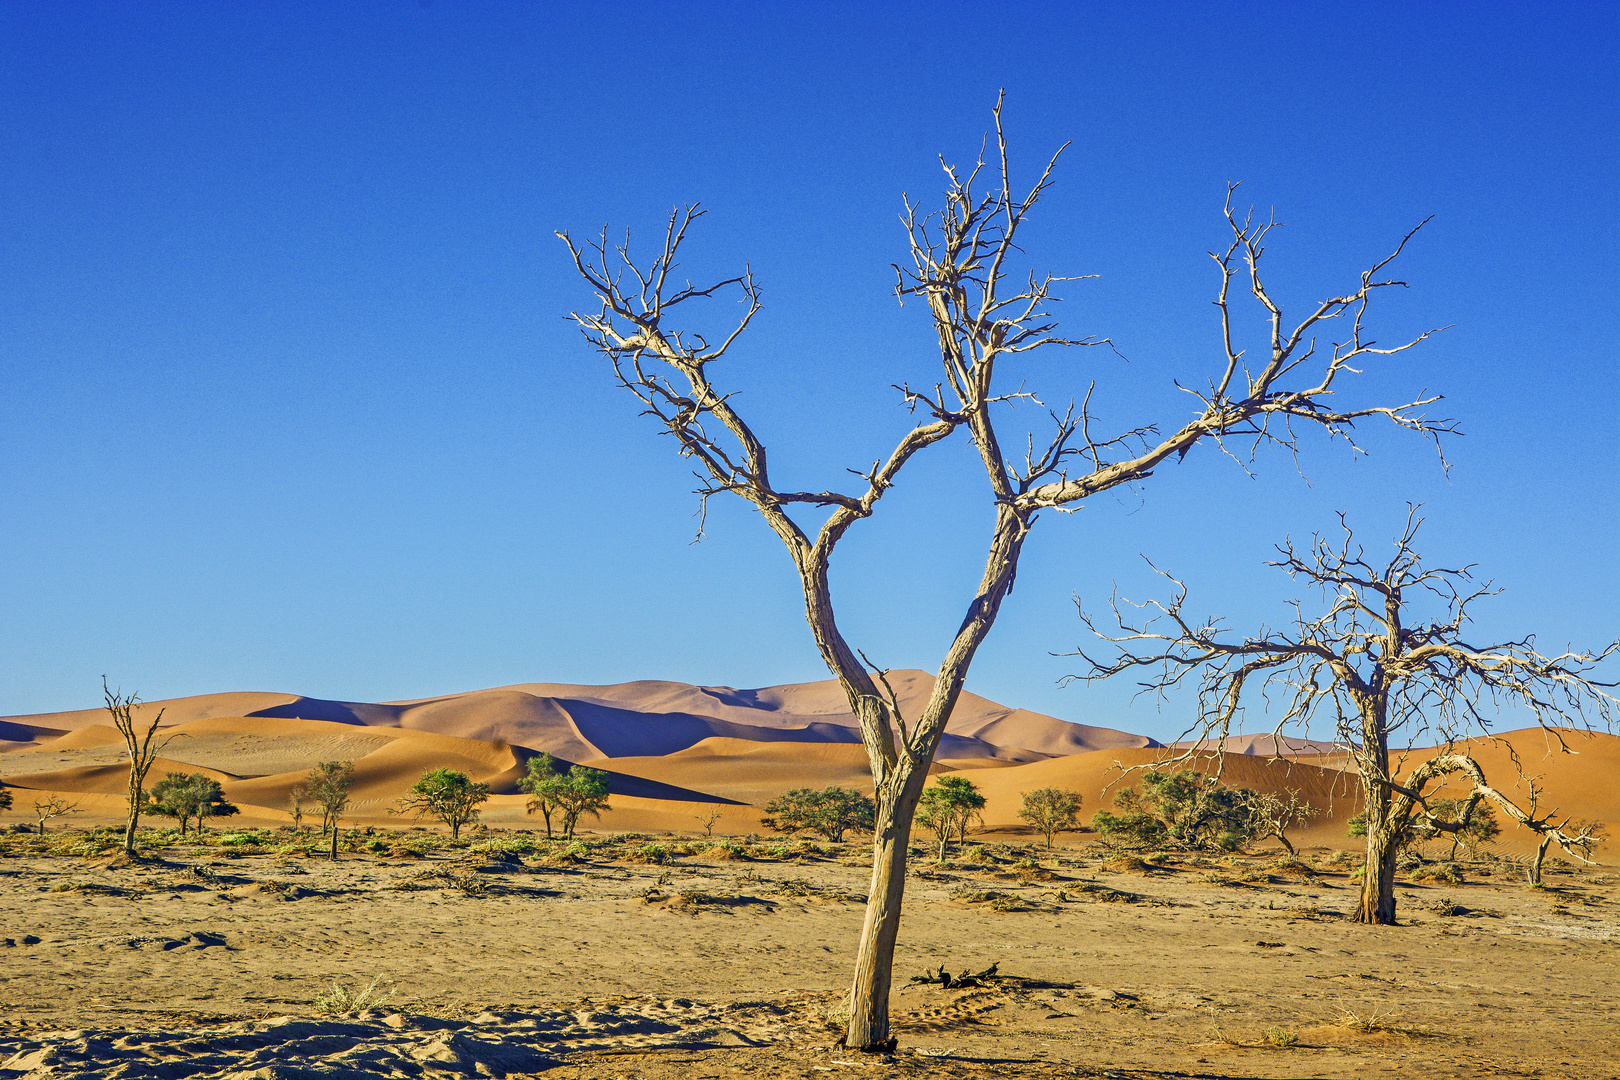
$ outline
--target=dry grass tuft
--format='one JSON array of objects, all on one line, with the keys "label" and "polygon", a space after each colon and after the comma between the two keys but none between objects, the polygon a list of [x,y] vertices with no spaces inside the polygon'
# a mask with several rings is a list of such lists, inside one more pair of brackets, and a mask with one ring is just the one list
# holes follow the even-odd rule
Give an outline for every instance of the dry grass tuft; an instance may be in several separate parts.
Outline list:
[{"label": "dry grass tuft", "polygon": [[385,995],[379,988],[382,980],[380,976],[372,979],[368,985],[357,991],[350,986],[334,979],[329,989],[317,995],[312,1004],[316,1012],[328,1016],[346,1016],[357,1015],[378,1009],[391,1001],[397,992],[397,987],[390,989]]},{"label": "dry grass tuft", "polygon": [[1362,1034],[1385,1033],[1398,1033],[1400,1030],[1389,1023],[1390,1015],[1371,1011],[1365,1014],[1359,1014],[1347,1008],[1336,1021],[1338,1026]]}]

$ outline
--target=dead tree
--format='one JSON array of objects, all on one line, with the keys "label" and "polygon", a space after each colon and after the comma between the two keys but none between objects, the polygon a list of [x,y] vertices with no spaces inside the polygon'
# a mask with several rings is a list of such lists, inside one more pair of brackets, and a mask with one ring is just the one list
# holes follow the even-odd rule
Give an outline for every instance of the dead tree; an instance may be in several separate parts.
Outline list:
[{"label": "dead tree", "polygon": [[123,738],[129,758],[128,801],[124,848],[128,854],[136,854],[135,839],[140,813],[145,804],[144,786],[146,777],[160,751],[173,737],[157,742],[156,734],[164,712],[161,708],[148,722],[135,719],[135,710],[141,703],[136,693],[125,698],[109,688],[103,676],[105,707],[111,716],[113,725]]},{"label": "dead tree", "polygon": [[1288,829],[1302,824],[1321,812],[1300,797],[1298,789],[1287,789],[1287,798],[1272,792],[1251,792],[1246,802],[1255,830],[1254,834],[1256,841],[1274,837],[1281,843],[1290,856],[1297,855],[1296,850],[1286,834]]},{"label": "dead tree", "polygon": [[[1329,716],[1340,743],[1356,762],[1366,819],[1366,862],[1357,922],[1395,924],[1394,878],[1400,838],[1414,825],[1440,833],[1465,829],[1479,800],[1490,799],[1516,821],[1574,854],[1585,837],[1551,815],[1533,816],[1488,784],[1479,763],[1455,747],[1459,739],[1492,731],[1481,705],[1517,704],[1568,750],[1557,724],[1613,727],[1614,684],[1592,678],[1597,666],[1620,649],[1620,640],[1595,653],[1567,651],[1551,658],[1536,651],[1534,637],[1476,646],[1464,636],[1472,601],[1494,593],[1489,584],[1473,586],[1471,569],[1426,568],[1413,544],[1422,520],[1412,507],[1392,558],[1382,568],[1370,564],[1345,521],[1340,544],[1318,536],[1303,556],[1285,541],[1274,565],[1321,593],[1327,610],[1314,616],[1296,599],[1290,626],[1236,639],[1216,619],[1193,623],[1182,614],[1187,588],[1173,577],[1174,599],[1131,606],[1146,617],[1130,615],[1117,596],[1112,604],[1120,634],[1102,633],[1081,610],[1086,626],[1119,649],[1108,663],[1078,652],[1090,665],[1087,681],[1145,669],[1144,688],[1162,694],[1191,680],[1198,683],[1199,724],[1190,732],[1196,743],[1229,737],[1234,717],[1254,691],[1281,698],[1273,734]],[[1451,775],[1470,787],[1456,819],[1444,821],[1430,806],[1425,789]],[[1408,753],[1426,739],[1442,744],[1441,751],[1401,775]],[[1414,609],[1426,602],[1440,610],[1426,621]]]},{"label": "dead tree", "polygon": [[[610,361],[614,375],[696,466],[701,511],[710,497],[729,493],[750,503],[783,543],[800,579],[810,629],[822,659],[841,684],[869,755],[877,807],[870,895],[851,994],[846,1046],[871,1050],[889,1045],[888,1001],[912,818],[933,757],[974,658],[1012,586],[1023,547],[1041,510],[1076,510],[1088,497],[1144,481],[1163,463],[1177,463],[1199,442],[1210,439],[1243,461],[1266,443],[1292,451],[1302,425],[1348,440],[1357,421],[1375,417],[1436,439],[1451,426],[1422,412],[1436,397],[1420,395],[1402,405],[1342,406],[1345,378],[1368,361],[1409,349],[1434,331],[1385,347],[1371,339],[1365,317],[1374,295],[1402,282],[1381,276],[1412,234],[1344,291],[1321,302],[1289,328],[1258,267],[1274,220],[1241,215],[1229,187],[1225,211],[1231,242],[1213,255],[1221,280],[1217,300],[1224,359],[1202,388],[1189,388],[1193,414],[1164,433],[1151,421],[1109,436],[1097,432],[1086,393],[1080,405],[1050,411],[1050,433],[1015,436],[1027,449],[1010,456],[998,416],[1016,402],[1040,404],[1034,394],[997,384],[997,367],[1049,347],[1107,346],[1107,339],[1061,337],[1052,311],[1053,288],[1068,279],[1015,270],[1020,230],[1051,184],[1061,147],[1029,187],[1015,190],[997,101],[994,135],[968,170],[944,163],[944,209],[929,214],[906,198],[902,217],[910,264],[896,268],[898,298],[922,300],[939,346],[944,376],[930,388],[896,384],[902,405],[926,416],[868,468],[850,471],[860,480],[852,490],[801,490],[777,485],[765,444],[710,373],[736,346],[761,308],[761,289],[751,271],[703,286],[675,276],[680,247],[702,212],[695,204],[675,211],[650,262],[633,259],[629,245],[601,237],[579,243],[559,232],[600,308],[572,314],[588,342]],[[828,572],[836,547],[855,523],[871,516],[913,456],[965,429],[982,464],[986,503],[993,511],[982,574],[919,714],[906,718],[880,671],[844,639],[835,617]],[[1235,336],[1227,303],[1234,279],[1263,309],[1270,333],[1263,362],[1249,366]],[[735,293],[741,316],[708,336],[686,321],[694,301]],[[1340,343],[1327,346],[1317,338],[1340,326]],[[819,526],[802,522],[801,511],[826,513]]]},{"label": "dead tree", "polygon": [[36,799],[32,807],[37,821],[37,830],[40,835],[46,834],[48,822],[56,818],[81,813],[76,802],[71,804],[57,794],[45,799]]}]

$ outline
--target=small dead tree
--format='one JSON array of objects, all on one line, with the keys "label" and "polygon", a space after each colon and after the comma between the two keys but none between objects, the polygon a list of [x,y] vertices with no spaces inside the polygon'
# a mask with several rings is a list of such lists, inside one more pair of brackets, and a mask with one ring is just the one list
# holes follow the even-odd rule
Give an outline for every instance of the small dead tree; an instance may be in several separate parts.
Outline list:
[{"label": "small dead tree", "polygon": [[144,788],[147,775],[161,750],[176,736],[157,742],[156,734],[165,710],[161,709],[148,721],[135,719],[135,710],[142,704],[137,694],[131,694],[127,698],[109,688],[103,675],[105,707],[112,719],[113,725],[123,738],[129,758],[128,798],[124,850],[130,854],[136,854],[135,839],[139,818],[146,801]]},{"label": "small dead tree", "polygon": [[701,813],[693,816],[703,826],[705,837],[712,837],[713,826],[722,815],[722,809],[717,805],[711,805]]},{"label": "small dead tree", "polygon": [[[1187,588],[1173,577],[1174,600],[1132,605],[1148,617],[1129,616],[1116,595],[1112,608],[1121,634],[1101,633],[1081,609],[1086,626],[1118,648],[1118,656],[1107,663],[1079,654],[1091,665],[1087,681],[1146,669],[1145,689],[1162,694],[1193,679],[1198,683],[1199,717],[1194,744],[1226,738],[1252,684],[1281,693],[1282,707],[1273,734],[1330,715],[1340,742],[1356,763],[1364,806],[1367,855],[1357,922],[1395,924],[1394,880],[1400,841],[1417,824],[1436,833],[1464,830],[1481,799],[1489,799],[1518,822],[1575,855],[1583,837],[1549,815],[1534,817],[1487,783],[1481,765],[1454,745],[1469,734],[1488,735],[1492,726],[1481,705],[1511,703],[1527,711],[1567,751],[1559,722],[1590,730],[1593,721],[1612,728],[1615,684],[1592,678],[1597,666],[1620,649],[1620,640],[1595,653],[1567,651],[1551,658],[1536,651],[1534,636],[1478,646],[1463,636],[1472,601],[1494,593],[1489,584],[1473,586],[1471,569],[1426,568],[1413,544],[1421,522],[1414,505],[1387,565],[1369,563],[1341,514],[1343,538],[1337,545],[1319,535],[1304,555],[1285,541],[1273,565],[1322,594],[1327,611],[1313,616],[1296,600],[1290,626],[1236,639],[1216,619],[1193,623],[1182,614]],[[1469,786],[1461,810],[1449,821],[1433,810],[1426,789],[1450,775]],[[1426,738],[1444,744],[1438,753],[1406,771],[1406,755]],[[1425,620],[1414,609],[1428,599],[1440,612]]]},{"label": "small dead tree", "polygon": [[291,817],[295,831],[301,832],[305,801],[309,796],[309,791],[305,784],[297,783],[289,790],[288,799],[288,812]]},{"label": "small dead tree", "polygon": [[[1332,293],[1291,326],[1262,279],[1259,264],[1275,221],[1242,214],[1229,187],[1225,211],[1230,243],[1212,255],[1221,278],[1217,300],[1224,357],[1211,377],[1189,391],[1193,414],[1162,433],[1154,419],[1109,435],[1098,433],[1087,390],[1081,405],[1049,411],[1052,428],[1044,435],[1001,430],[1003,410],[1019,402],[1041,405],[1035,394],[996,383],[998,367],[1027,369],[1032,355],[1042,349],[1112,345],[1106,338],[1061,336],[1052,309],[1055,287],[1072,279],[1015,269],[1024,223],[1049,190],[1061,147],[1027,187],[1015,188],[998,99],[992,135],[967,170],[944,162],[944,207],[930,214],[907,198],[901,218],[910,257],[897,273],[896,296],[921,301],[939,346],[943,377],[917,389],[905,381],[894,386],[907,410],[926,416],[868,468],[851,470],[860,481],[848,491],[780,487],[771,470],[766,445],[711,376],[761,311],[761,289],[751,272],[698,286],[675,275],[680,250],[703,211],[694,204],[674,212],[649,263],[603,233],[582,243],[558,232],[599,306],[572,314],[589,344],[609,361],[616,379],[697,467],[701,512],[713,495],[734,495],[751,504],[782,542],[800,580],[809,627],[821,657],[842,687],[868,752],[877,808],[868,904],[851,992],[845,1046],[870,1050],[890,1046],[888,1006],[912,821],[933,758],[974,659],[1014,582],[1024,544],[1042,510],[1075,510],[1089,497],[1147,480],[1160,465],[1176,463],[1207,438],[1241,461],[1268,444],[1292,451],[1301,428],[1315,426],[1347,441],[1356,422],[1374,417],[1435,438],[1452,427],[1422,413],[1437,397],[1420,396],[1401,405],[1342,406],[1343,382],[1366,362],[1411,348],[1433,331],[1384,347],[1370,337],[1366,316],[1374,295],[1405,283],[1382,275],[1413,233],[1344,292]],[[986,503],[994,512],[981,577],[937,671],[930,696],[915,716],[905,717],[882,672],[844,639],[835,616],[828,571],[837,546],[856,522],[871,517],[913,457],[965,429],[982,464]],[[1235,279],[1263,310],[1269,331],[1263,360],[1250,366],[1234,332],[1228,296]],[[707,336],[686,321],[696,301],[735,293],[742,315]],[[1328,346],[1318,336],[1340,326],[1339,342]],[[1008,436],[1028,450],[1010,455]]]},{"label": "small dead tree", "polygon": [[33,804],[33,812],[36,817],[38,834],[46,835],[48,822],[57,818],[80,813],[77,803],[70,803],[59,796],[54,795],[46,799],[37,799]]},{"label": "small dead tree", "polygon": [[1286,798],[1274,792],[1249,792],[1246,801],[1254,829],[1253,837],[1256,841],[1276,837],[1291,856],[1298,854],[1286,834],[1288,829],[1301,824],[1321,812],[1303,799],[1297,789],[1287,789]]}]

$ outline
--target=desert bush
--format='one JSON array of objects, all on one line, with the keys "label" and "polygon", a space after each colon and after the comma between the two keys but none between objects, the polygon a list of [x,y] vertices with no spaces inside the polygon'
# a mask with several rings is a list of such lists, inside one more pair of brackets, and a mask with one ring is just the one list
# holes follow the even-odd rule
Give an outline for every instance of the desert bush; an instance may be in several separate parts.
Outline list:
[{"label": "desert bush", "polygon": [[1362,1034],[1399,1031],[1390,1022],[1392,1016],[1371,1010],[1364,1013],[1359,1013],[1346,1009],[1337,1020],[1337,1025]]},{"label": "desert bush", "polygon": [[351,986],[334,979],[329,988],[317,995],[312,1004],[316,1012],[322,1015],[338,1017],[357,1015],[378,1009],[390,1002],[397,994],[397,987],[391,989],[385,994],[380,990],[381,976],[373,978],[364,988],[356,990]]},{"label": "desert bush", "polygon": [[330,853],[333,860],[337,856],[339,840],[337,825],[348,805],[350,789],[354,780],[354,769],[352,761],[331,761],[321,763],[312,769],[303,785],[310,799],[321,809],[323,831],[330,831]]},{"label": "desert bush", "polygon": [[1266,1042],[1273,1047],[1284,1049],[1294,1046],[1298,1040],[1298,1032],[1291,1032],[1279,1027],[1272,1026],[1265,1029],[1262,1034]]},{"label": "desert bush", "polygon": [[143,794],[146,801],[145,812],[178,819],[180,826],[180,835],[184,837],[188,820],[196,819],[197,831],[202,832],[204,818],[218,816],[235,816],[240,809],[227,801],[220,782],[203,773],[186,774],[171,772]]},{"label": "desert bush", "polygon": [[654,843],[646,843],[634,847],[625,855],[626,861],[659,865],[668,863],[672,857],[670,850],[665,845]]},{"label": "desert bush", "polygon": [[1460,871],[1455,864],[1447,863],[1438,865],[1420,866],[1411,872],[1411,881],[1441,881],[1452,884],[1462,884],[1464,879]]}]

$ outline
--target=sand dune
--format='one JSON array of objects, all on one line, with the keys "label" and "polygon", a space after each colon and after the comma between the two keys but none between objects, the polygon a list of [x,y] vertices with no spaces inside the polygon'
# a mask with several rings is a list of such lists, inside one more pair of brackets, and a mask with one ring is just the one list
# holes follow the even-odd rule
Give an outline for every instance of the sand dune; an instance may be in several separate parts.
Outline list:
[{"label": "sand dune", "polygon": [[[567,760],[662,756],[715,737],[768,741],[859,743],[858,728],[836,681],[825,681],[748,690],[646,680],[608,686],[532,683],[403,702],[359,703],[271,693],[237,693],[199,696],[148,703],[145,710],[164,709],[164,726],[176,726],[206,718],[253,717],[318,720],[357,726],[419,730],[549,752]],[[1152,740],[1111,729],[1074,724],[1025,710],[1009,708],[970,693],[962,693],[941,748],[942,757],[1025,761],[1104,748],[1152,746]],[[6,718],[14,725],[69,731],[107,723],[102,709]],[[909,716],[920,712],[934,681],[926,671],[899,671],[888,676]]]},{"label": "sand dune", "polygon": [[[529,759],[541,750],[609,772],[615,807],[601,827],[686,832],[715,805],[722,805],[719,829],[759,831],[757,807],[788,788],[837,785],[871,791],[867,757],[840,689],[830,681],[749,690],[649,681],[604,686],[534,683],[404,702],[352,703],[280,694],[205,695],[166,702],[163,760],[153,771],[205,771],[222,781],[231,800],[257,814],[282,815],[291,789],[320,761],[353,760],[356,768],[353,814],[357,820],[388,821],[387,810],[425,770],[445,765],[492,786],[491,820],[526,821],[518,786]],[[1082,820],[1109,806],[1115,789],[1136,782],[1119,768],[1157,762],[1172,752],[1141,736],[1069,723],[964,693],[932,771],[965,771],[987,796],[984,820],[990,829],[1021,829],[1017,814],[1024,792],[1049,785],[1081,791],[1085,802]],[[0,778],[16,788],[110,798],[123,794],[123,742],[98,710],[0,719]],[[1544,733],[1532,729],[1469,744],[1495,786],[1526,805],[1531,785],[1517,776],[1513,754],[1540,783],[1539,810],[1620,823],[1620,739],[1605,735],[1571,741],[1577,755],[1560,755]],[[1270,759],[1277,746],[1268,734],[1227,739],[1222,768],[1229,784],[1273,791],[1297,790],[1323,813],[1300,833],[1309,841],[1349,847],[1344,821],[1358,810],[1358,790],[1344,753],[1304,740],[1286,740],[1283,761]],[[915,716],[933,683],[927,672],[907,671],[889,675],[905,710]],[[1503,841],[1523,846],[1530,835],[1509,825]],[[1198,767],[1207,770],[1217,758],[1209,754]],[[1432,751],[1417,751],[1408,767]]]},{"label": "sand dune", "polygon": [[1225,753],[1271,757],[1307,758],[1324,755],[1342,755],[1345,749],[1342,745],[1329,741],[1313,740],[1264,733],[1230,736],[1224,739],[1206,739],[1195,742],[1190,740],[1171,744],[1172,748],[1179,750],[1196,747],[1201,750],[1222,749]]}]

